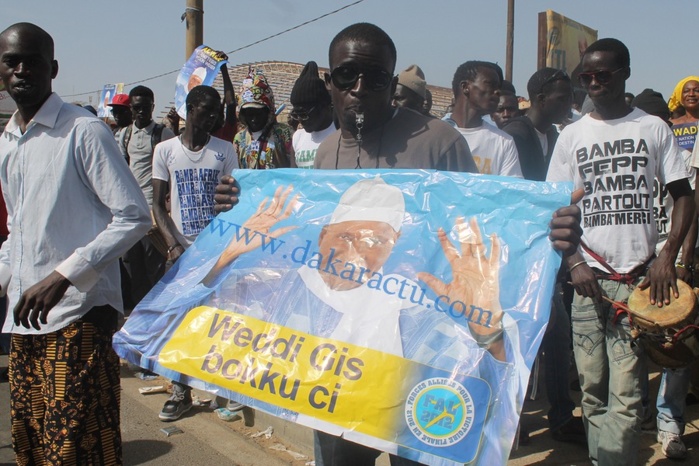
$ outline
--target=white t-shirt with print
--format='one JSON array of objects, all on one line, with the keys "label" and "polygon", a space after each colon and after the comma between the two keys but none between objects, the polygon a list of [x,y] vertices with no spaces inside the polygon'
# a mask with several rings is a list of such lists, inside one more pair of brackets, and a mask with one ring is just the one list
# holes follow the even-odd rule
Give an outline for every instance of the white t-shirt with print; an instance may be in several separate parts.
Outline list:
[{"label": "white t-shirt with print", "polygon": [[513,138],[508,134],[493,125],[485,123],[476,128],[456,128],[464,137],[468,144],[480,174],[488,174],[523,178],[517,150]]},{"label": "white t-shirt with print", "polygon": [[[546,181],[572,181],[575,189],[585,188],[585,196],[579,204],[582,212],[583,241],[618,273],[627,273],[646,261],[654,252],[658,237],[653,211],[653,184],[656,177],[664,184],[690,177],[680,149],[671,130],[665,122],[638,109],[633,109],[629,115],[615,120],[596,120],[588,114],[562,130],[554,149]],[[591,266],[606,270],[583,250],[584,257]]]},{"label": "white t-shirt with print", "polygon": [[[673,199],[665,185],[659,182],[656,177],[653,184],[654,212],[654,216],[659,237],[656,246],[656,253],[657,255],[664,246],[670,233],[672,222],[672,214],[674,203]],[[691,161],[692,153],[687,150],[682,150],[682,155],[690,175],[689,181],[692,189],[695,189],[696,173],[696,169],[691,166]]]},{"label": "white t-shirt with print", "polygon": [[155,149],[153,163],[153,178],[165,181],[170,183],[171,208],[171,217],[178,230],[178,240],[185,248],[193,243],[199,233],[207,226],[214,216],[214,195],[215,187],[223,175],[230,174],[238,167],[238,161],[233,145],[229,142],[213,137],[209,141],[200,151],[194,152],[185,148],[178,137],[158,144]]},{"label": "white t-shirt with print", "polygon": [[296,164],[298,168],[309,169],[313,169],[315,157],[319,144],[328,136],[336,131],[335,125],[331,123],[329,127],[321,131],[309,132],[302,128],[294,132],[292,139],[292,143],[295,155]]}]

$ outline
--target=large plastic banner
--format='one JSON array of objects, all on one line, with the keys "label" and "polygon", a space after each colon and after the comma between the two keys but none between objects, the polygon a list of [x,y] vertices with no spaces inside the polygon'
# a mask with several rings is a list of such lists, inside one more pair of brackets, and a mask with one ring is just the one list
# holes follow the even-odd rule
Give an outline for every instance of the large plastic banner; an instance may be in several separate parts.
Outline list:
[{"label": "large plastic banner", "polygon": [[190,57],[181,69],[176,81],[175,94],[175,107],[180,117],[186,119],[186,98],[190,90],[199,85],[205,85],[212,86],[221,66],[227,62],[217,51],[205,45],[201,45],[195,49]]},{"label": "large plastic banner", "polygon": [[548,240],[548,227],[553,211],[569,202],[570,186],[479,175],[413,170],[319,171],[281,169],[234,172],[241,188],[239,205],[217,217],[136,309],[113,341],[118,354],[131,362],[187,384],[210,391],[280,417],[366,445],[430,464],[505,464],[513,442],[530,370],[546,326],[560,257]]}]

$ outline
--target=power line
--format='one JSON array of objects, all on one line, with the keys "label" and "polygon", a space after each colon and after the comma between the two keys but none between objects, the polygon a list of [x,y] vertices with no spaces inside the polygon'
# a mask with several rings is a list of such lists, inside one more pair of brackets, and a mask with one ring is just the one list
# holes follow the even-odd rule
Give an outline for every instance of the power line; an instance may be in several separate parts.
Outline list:
[{"label": "power line", "polygon": [[[359,0],[332,11],[282,31],[241,47],[227,53],[228,56],[245,49],[282,35],[305,26],[309,24],[335,14],[341,11],[356,5],[365,1],[366,0]],[[180,68],[154,76],[124,84],[125,87],[149,81],[179,72]],[[101,88],[97,90],[67,95],[63,95],[62,97],[74,97],[92,94],[101,92]]]}]

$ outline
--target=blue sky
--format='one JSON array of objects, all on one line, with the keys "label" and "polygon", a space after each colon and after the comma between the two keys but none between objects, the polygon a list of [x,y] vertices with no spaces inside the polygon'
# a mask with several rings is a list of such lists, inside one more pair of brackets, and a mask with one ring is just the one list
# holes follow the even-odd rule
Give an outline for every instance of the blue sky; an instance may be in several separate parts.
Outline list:
[{"label": "blue sky", "polygon": [[[60,70],[53,89],[63,96],[100,89],[105,83],[132,82],[180,68],[184,61],[185,25],[179,21],[186,4],[185,0],[121,0],[109,2],[101,0],[33,0],[13,1],[3,0],[1,29],[17,21],[34,22],[47,30],[55,39]],[[332,37],[342,28],[355,22],[366,21],[379,25],[394,39],[398,52],[397,71],[415,62],[422,67],[430,84],[449,86],[455,69],[460,63],[472,59],[495,61],[504,67],[507,0],[442,0],[438,2],[421,0],[366,0],[360,4],[279,37],[231,55],[232,64],[269,60],[283,60],[303,63],[312,59],[327,67],[327,50]],[[615,37],[625,42],[630,49],[632,74],[626,89],[636,94],[648,86],[660,91],[667,98],[680,78],[699,72],[695,50],[697,2],[692,0],[636,0],[632,2],[617,0],[521,0],[516,2],[515,18],[514,82],[519,94],[525,95],[526,82],[536,67],[537,13],[550,9],[599,30],[599,37]],[[227,0],[204,0],[204,42],[214,48],[230,51],[348,4],[354,0],[258,0],[254,2]],[[176,74],[143,83],[155,90],[158,109],[173,99]],[[88,101],[87,95],[65,99]],[[94,104],[98,94],[92,94]]]}]

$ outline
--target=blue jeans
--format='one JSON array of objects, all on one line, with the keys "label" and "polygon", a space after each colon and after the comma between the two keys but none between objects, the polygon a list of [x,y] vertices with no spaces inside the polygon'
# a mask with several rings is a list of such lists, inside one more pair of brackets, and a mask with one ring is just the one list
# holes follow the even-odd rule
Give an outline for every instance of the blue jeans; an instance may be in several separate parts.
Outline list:
[{"label": "blue jeans", "polygon": [[664,368],[657,399],[657,411],[658,409],[657,424],[658,430],[669,432],[679,435],[684,434],[685,424],[683,415],[686,405],[686,397],[688,390],[690,378],[690,371],[688,367],[674,369]]},{"label": "blue jeans", "polygon": [[[632,348],[627,317],[622,315],[615,321],[615,311],[608,302],[596,303],[592,298],[584,298],[576,293],[572,307],[572,320],[574,352],[583,394],[582,401],[583,418],[588,440],[589,455],[593,464],[626,466],[636,464],[640,443],[640,426],[642,409],[640,379],[645,360],[638,356],[639,348]],[[626,300],[633,288],[611,280],[600,279],[599,283],[605,296],[620,302]]]},{"label": "blue jeans", "polygon": [[544,360],[545,384],[550,408],[548,414],[549,425],[551,430],[558,429],[572,419],[575,405],[570,395],[569,381],[570,359],[570,346],[571,342],[570,331],[570,319],[563,303],[562,296],[558,286],[553,299],[551,312],[555,313],[554,323],[550,330],[544,335],[542,345],[545,356]]}]

